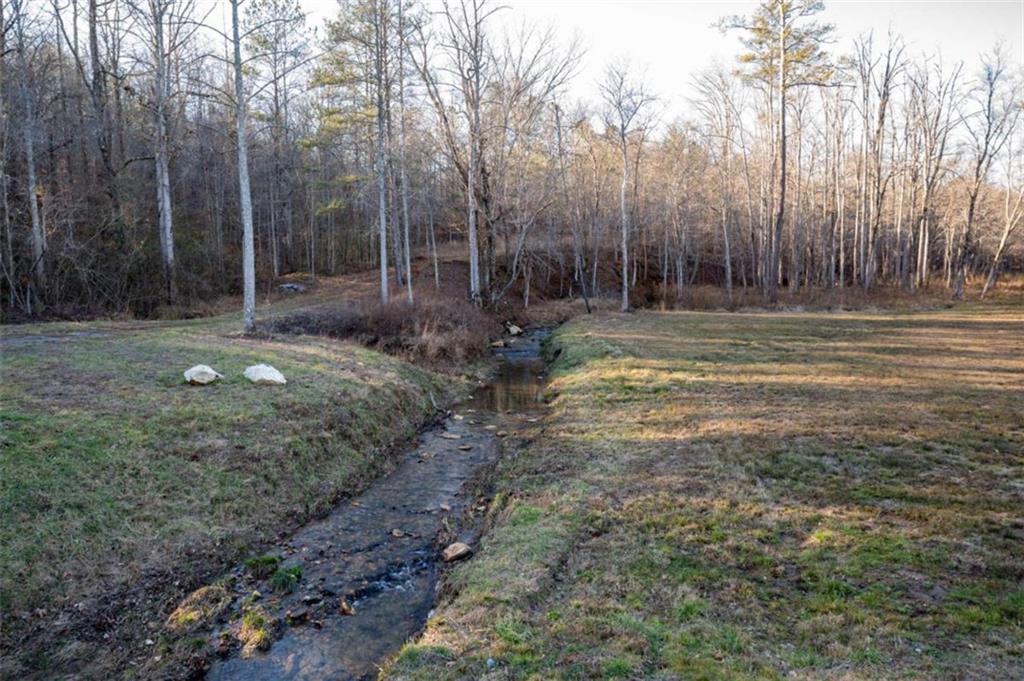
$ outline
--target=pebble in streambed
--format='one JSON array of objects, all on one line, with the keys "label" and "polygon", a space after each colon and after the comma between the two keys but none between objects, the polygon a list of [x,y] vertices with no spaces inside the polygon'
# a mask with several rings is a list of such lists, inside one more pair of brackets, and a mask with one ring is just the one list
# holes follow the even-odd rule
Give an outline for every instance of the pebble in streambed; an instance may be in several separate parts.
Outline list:
[{"label": "pebble in streambed", "polygon": [[[480,529],[471,516],[479,509],[472,481],[499,457],[502,415],[539,409],[543,383],[537,377],[543,367],[539,359],[539,341],[528,334],[517,342],[516,354],[505,359],[494,382],[478,388],[471,399],[456,409],[460,418],[449,418],[441,427],[423,434],[393,473],[377,481],[353,503],[342,505],[322,520],[302,528],[287,541],[281,568],[301,567],[301,578],[294,592],[274,597],[266,583],[243,582],[245,594],[255,588],[268,595],[258,604],[277,622],[289,621],[268,650],[241,657],[235,645],[213,664],[206,677],[213,681],[243,679],[247,681],[368,679],[377,677],[378,665],[421,630],[435,601],[442,559],[453,561],[469,559]],[[437,543],[448,524],[463,528],[451,542]]]}]

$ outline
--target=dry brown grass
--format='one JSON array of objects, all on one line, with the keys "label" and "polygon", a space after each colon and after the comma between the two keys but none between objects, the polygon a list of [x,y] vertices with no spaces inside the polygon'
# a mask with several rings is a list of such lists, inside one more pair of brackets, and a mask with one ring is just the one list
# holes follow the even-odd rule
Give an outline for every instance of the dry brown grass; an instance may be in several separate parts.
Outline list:
[{"label": "dry brown grass", "polygon": [[976,678],[1017,678],[1024,669],[1024,485],[1024,316],[1019,306],[966,306],[923,313],[643,313],[574,320],[554,340],[562,347],[552,388],[558,395],[547,422],[520,434],[523,446],[504,462],[495,527],[475,559],[452,573],[453,599],[432,620],[422,641],[403,652],[389,675],[405,679],[470,678],[498,672],[505,678]]},{"label": "dry brown grass", "polygon": [[441,363],[460,363],[479,358],[487,352],[489,339],[500,334],[502,330],[500,323],[467,300],[447,298],[438,295],[421,293],[412,304],[403,299],[393,299],[388,303],[366,302],[329,309],[308,310],[274,318],[261,325],[263,330],[273,333],[312,334],[352,340],[373,348],[410,359]]}]

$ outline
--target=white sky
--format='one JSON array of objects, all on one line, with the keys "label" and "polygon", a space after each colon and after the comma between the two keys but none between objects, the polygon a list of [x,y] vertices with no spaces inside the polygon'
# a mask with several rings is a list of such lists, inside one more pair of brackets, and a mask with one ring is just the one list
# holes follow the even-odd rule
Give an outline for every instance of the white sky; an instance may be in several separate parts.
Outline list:
[{"label": "white sky", "polygon": [[[579,73],[569,93],[573,99],[596,100],[596,85],[607,62],[623,56],[645,72],[648,83],[665,104],[664,117],[671,118],[685,111],[693,76],[717,60],[731,68],[740,49],[736,34],[722,35],[713,25],[722,15],[751,14],[757,2],[730,0],[496,0],[509,8],[499,13],[495,22],[516,25],[524,21],[553,26],[566,41],[578,34],[586,51]],[[1024,63],[1024,0],[825,0],[826,10],[817,17],[836,26],[834,50],[846,52],[857,35],[873,29],[877,41],[883,41],[890,26],[908,42],[908,54],[941,54],[944,63],[965,62],[967,75],[975,74],[979,55],[990,50],[999,39],[1004,42],[1010,57],[1019,65]],[[337,10],[335,0],[302,0],[314,26]]]}]

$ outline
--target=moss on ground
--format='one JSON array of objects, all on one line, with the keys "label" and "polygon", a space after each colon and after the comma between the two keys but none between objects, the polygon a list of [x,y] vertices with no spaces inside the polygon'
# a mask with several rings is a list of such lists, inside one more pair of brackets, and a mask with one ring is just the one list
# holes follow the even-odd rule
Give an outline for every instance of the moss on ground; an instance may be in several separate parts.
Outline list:
[{"label": "moss on ground", "polygon": [[547,418],[519,435],[524,444],[500,466],[498,521],[473,560],[455,567],[450,581],[457,595],[436,613],[420,642],[406,646],[385,675],[395,679],[518,678],[559,679],[1010,678],[1024,676],[1024,502],[1024,317],[1019,309],[964,307],[934,313],[755,314],[645,313],[580,319],[562,328],[551,343],[560,349],[550,391],[557,396]]}]

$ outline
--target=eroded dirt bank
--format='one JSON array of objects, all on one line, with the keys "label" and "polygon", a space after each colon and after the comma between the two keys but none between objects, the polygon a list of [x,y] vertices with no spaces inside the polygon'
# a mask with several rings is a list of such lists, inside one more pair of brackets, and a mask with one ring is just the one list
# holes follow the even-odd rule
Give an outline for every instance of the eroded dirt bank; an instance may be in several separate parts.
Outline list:
[{"label": "eroded dirt bank", "polygon": [[[515,339],[499,350],[500,364],[493,380],[478,388],[470,399],[455,406],[449,418],[421,435],[404,455],[394,471],[371,486],[364,494],[296,533],[270,555],[281,559],[271,574],[257,579],[251,566],[238,566],[229,577],[234,603],[224,624],[213,635],[222,656],[211,668],[206,678],[216,681],[235,679],[359,679],[376,677],[378,666],[421,629],[436,599],[443,563],[440,556],[446,545],[457,540],[474,547],[480,531],[480,514],[487,507],[478,495],[491,468],[500,455],[504,429],[532,416],[541,404],[543,366],[539,356],[544,330]],[[256,618],[261,621],[268,639],[246,649]],[[294,591],[274,594],[281,590],[282,574],[295,575]]]}]

